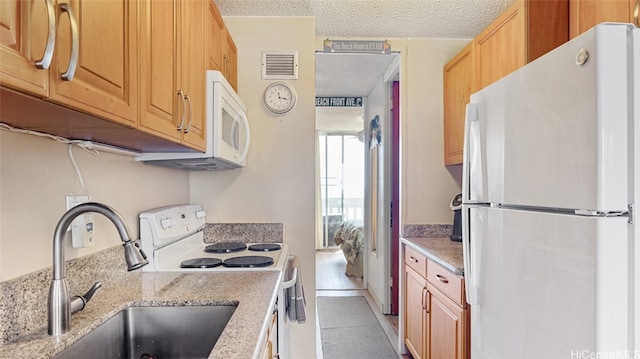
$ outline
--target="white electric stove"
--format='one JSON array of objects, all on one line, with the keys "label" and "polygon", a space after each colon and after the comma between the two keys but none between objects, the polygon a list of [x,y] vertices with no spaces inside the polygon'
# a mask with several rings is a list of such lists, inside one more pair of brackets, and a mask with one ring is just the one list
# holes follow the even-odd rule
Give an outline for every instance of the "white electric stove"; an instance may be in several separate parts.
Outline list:
[{"label": "white electric stove", "polygon": [[149,265],[142,267],[143,271],[197,271],[282,270],[286,268],[288,257],[288,246],[284,243],[244,243],[232,240],[227,242],[211,243],[204,243],[204,227],[206,223],[206,213],[200,205],[180,205],[160,208],[145,212],[140,214],[140,234],[142,249],[148,257]]},{"label": "white electric stove", "polygon": [[165,272],[240,271],[266,271],[273,270],[282,272],[280,286],[274,312],[277,316],[277,356],[282,359],[289,359],[289,330],[290,324],[285,306],[287,289],[295,285],[298,273],[297,268],[292,271],[291,279],[285,281],[284,274],[289,260],[289,249],[287,243],[243,243],[231,240],[227,242],[204,243],[204,229],[206,222],[206,213],[200,205],[178,205],[150,210],[139,215],[141,246],[149,261],[148,265],[142,267],[142,271]]}]

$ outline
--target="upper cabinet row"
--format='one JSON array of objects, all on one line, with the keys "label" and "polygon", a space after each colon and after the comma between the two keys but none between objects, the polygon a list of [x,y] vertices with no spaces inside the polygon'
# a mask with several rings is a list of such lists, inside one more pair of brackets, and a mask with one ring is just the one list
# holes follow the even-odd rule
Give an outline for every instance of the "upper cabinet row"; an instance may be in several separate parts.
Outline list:
[{"label": "upper cabinet row", "polygon": [[[63,3],[52,0],[30,1],[0,1],[0,85],[89,115],[135,130],[144,137],[149,135],[195,150],[205,150],[205,92],[204,71],[210,69],[223,70],[235,88],[237,82],[236,49],[213,2],[194,0],[153,1],[149,0],[127,1],[123,0],[103,1],[67,0]],[[59,122],[51,124],[49,129],[43,119],[29,119],[29,125],[53,134],[61,127]],[[7,115],[4,110],[1,120],[19,127],[25,120]],[[221,46],[227,60],[226,68],[212,60]],[[86,139],[93,139],[101,126],[99,122],[86,129]],[[136,136],[132,135],[130,148],[135,148]],[[233,56],[226,55],[228,47],[232,48]],[[114,138],[114,144],[124,145]]]},{"label": "upper cabinet row", "polygon": [[444,165],[461,164],[463,159],[463,146],[465,107],[469,101],[470,95],[532,61],[565,42],[601,22],[607,21],[620,22],[633,22],[638,26],[637,12],[639,0],[518,0],[509,8],[446,64],[443,69],[444,91]]}]

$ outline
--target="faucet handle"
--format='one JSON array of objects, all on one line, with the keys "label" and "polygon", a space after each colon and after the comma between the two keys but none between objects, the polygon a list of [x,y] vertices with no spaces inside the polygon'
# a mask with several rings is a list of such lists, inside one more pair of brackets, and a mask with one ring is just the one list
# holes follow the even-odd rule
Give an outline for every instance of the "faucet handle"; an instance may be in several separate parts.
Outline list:
[{"label": "faucet handle", "polygon": [[102,287],[102,283],[98,281],[99,282],[95,282],[89,290],[82,296],[85,300],[87,302],[91,299],[97,290]]},{"label": "faucet handle", "polygon": [[73,314],[84,309],[86,305],[91,299],[97,290],[102,287],[102,282],[95,282],[91,287],[84,295],[80,296],[72,296],[70,306],[71,314]]}]

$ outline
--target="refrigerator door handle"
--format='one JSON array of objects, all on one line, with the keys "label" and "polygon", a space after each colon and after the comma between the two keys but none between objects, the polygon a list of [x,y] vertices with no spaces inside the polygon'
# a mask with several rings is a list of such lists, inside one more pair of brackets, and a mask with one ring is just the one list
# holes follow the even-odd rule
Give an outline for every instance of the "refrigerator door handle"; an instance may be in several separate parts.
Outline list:
[{"label": "refrigerator door handle", "polygon": [[477,286],[474,279],[474,272],[472,256],[472,247],[471,243],[472,239],[471,220],[471,212],[472,208],[463,204],[462,217],[462,233],[463,237],[462,241],[463,247],[463,260],[464,270],[465,292],[466,302],[473,306],[477,304]]},{"label": "refrigerator door handle", "polygon": [[478,105],[475,103],[468,103],[466,107],[466,112],[464,137],[463,164],[463,189],[463,202],[484,202],[484,179],[482,161],[482,143],[480,133],[480,122],[478,118]]}]

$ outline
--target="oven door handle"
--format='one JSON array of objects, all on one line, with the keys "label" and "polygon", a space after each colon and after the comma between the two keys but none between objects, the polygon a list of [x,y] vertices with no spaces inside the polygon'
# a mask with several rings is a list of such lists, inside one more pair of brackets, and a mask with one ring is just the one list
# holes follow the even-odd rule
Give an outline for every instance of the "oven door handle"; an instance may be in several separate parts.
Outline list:
[{"label": "oven door handle", "polygon": [[297,279],[298,269],[299,268],[294,268],[293,271],[291,280],[283,282],[283,289],[285,289],[293,287],[295,284]]}]

